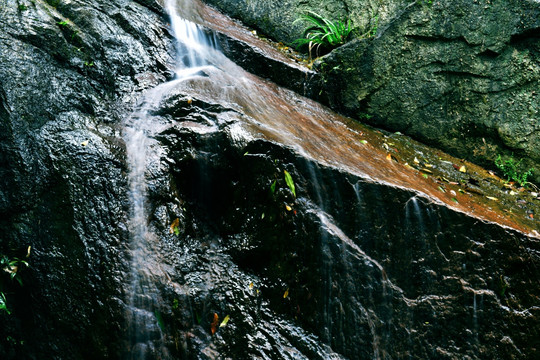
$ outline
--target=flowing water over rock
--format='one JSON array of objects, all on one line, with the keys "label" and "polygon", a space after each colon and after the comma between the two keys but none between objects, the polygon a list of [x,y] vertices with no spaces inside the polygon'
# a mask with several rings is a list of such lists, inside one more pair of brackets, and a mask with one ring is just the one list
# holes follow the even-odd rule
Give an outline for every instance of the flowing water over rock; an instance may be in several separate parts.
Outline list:
[{"label": "flowing water over rock", "polygon": [[[143,198],[170,199],[168,204],[147,204],[146,208],[153,210],[153,229],[161,229],[160,241],[152,240],[154,253],[134,258],[134,268],[158,269],[151,280],[156,288],[141,290],[161,303],[151,310],[150,322],[174,334],[174,352],[212,358],[220,354],[282,358],[297,351],[297,357],[336,358],[340,356],[379,359],[397,356],[435,357],[422,348],[418,322],[429,314],[415,315],[415,309],[425,303],[441,302],[440,310],[454,307],[459,298],[442,294],[421,295],[423,286],[436,287],[443,268],[420,270],[423,259],[412,260],[435,251],[448,263],[452,256],[441,249],[433,234],[444,233],[439,207],[443,205],[465,213],[476,212],[475,216],[527,231],[527,227],[463,197],[455,203],[435,187],[427,185],[416,171],[393,163],[376,145],[384,136],[367,137],[368,130],[355,125],[313,102],[247,73],[222,55],[193,23],[176,18],[173,11],[171,24],[179,41],[179,54],[182,64],[176,72],[176,79],[151,91],[143,101],[144,112],[134,123],[144,126],[145,160],[156,164],[146,164],[150,191],[139,194]],[[305,335],[285,333],[277,337],[262,329],[275,327],[274,317],[292,315],[305,326],[318,328],[315,333],[329,348],[312,346]],[[472,288],[471,319],[472,347],[478,343],[477,290]],[[418,252],[403,260],[393,259],[394,246],[401,241],[409,241]],[[390,201],[401,205],[402,215],[393,216],[379,193],[378,187],[395,189]],[[285,168],[292,172],[299,198],[292,196],[280,177]],[[234,345],[227,343],[227,330],[237,334],[244,325],[250,328],[248,337]],[[238,296],[256,301],[255,319],[249,320],[249,309],[234,301]],[[324,168],[345,170],[352,177],[343,184],[331,174]],[[187,332],[173,315],[184,308],[188,328],[195,326],[196,333]],[[358,209],[356,219],[340,209],[347,203]],[[267,179],[259,179],[257,158],[266,166]],[[218,324],[227,313],[233,323],[218,331]],[[179,252],[177,241],[186,252],[201,245],[203,253],[188,254]],[[383,219],[375,220],[365,212],[384,214]],[[259,195],[259,203],[249,200],[254,189]],[[163,235],[168,229],[181,238],[170,235],[166,244]],[[262,194],[273,186],[277,188],[270,198]],[[392,244],[379,245],[382,238],[391,238]],[[195,269],[206,263],[209,268],[201,273]],[[384,218],[399,219],[397,225],[388,223]],[[272,230],[266,235],[258,234],[267,227]],[[151,210],[142,219],[148,221],[152,218]],[[362,250],[359,244],[367,246],[372,255]],[[205,328],[212,330],[206,336],[199,332]],[[262,254],[266,251],[277,254],[265,258]],[[144,329],[150,326],[143,321],[137,324]],[[144,181],[145,165],[138,177]],[[300,249],[288,242],[302,242]],[[428,330],[429,341],[438,342]],[[286,147],[272,150],[273,143]],[[461,350],[442,350],[457,355]],[[283,159],[300,156],[302,161]],[[270,338],[279,344],[274,350]],[[297,350],[289,349],[292,340]],[[219,179],[236,185],[221,184]],[[193,269],[178,271],[179,266]],[[135,246],[150,247],[147,242]],[[303,238],[314,243],[302,244]],[[244,174],[238,178],[231,171]],[[144,142],[135,138],[138,147]],[[158,153],[148,154],[154,147]],[[238,165],[247,161],[254,165]],[[205,239],[198,246],[196,239]]]},{"label": "flowing water over rock", "polygon": [[[30,133],[16,105],[30,94],[18,91],[1,65],[0,114],[3,126],[27,134],[19,138],[3,131],[0,145],[6,150],[5,161],[18,167],[3,171],[1,228],[9,237],[10,246],[32,245],[35,252],[24,290],[11,298],[22,301],[1,330],[0,353],[4,358],[125,359],[396,359],[530,359],[538,356],[538,220],[527,216],[532,200],[517,194],[523,205],[504,213],[506,201],[486,201],[483,188],[442,178],[465,176],[482,183],[484,171],[466,162],[466,175],[451,167],[461,161],[400,136],[368,129],[334,113],[316,103],[244,71],[214,48],[214,43],[231,50],[222,32],[213,38],[209,29],[200,27],[212,12],[196,1],[167,2],[178,45],[175,50],[132,44],[131,49],[150,49],[160,56],[152,71],[124,62],[129,71],[111,85],[129,105],[135,90],[162,83],[143,94],[136,109],[119,121],[104,116],[113,112],[95,91],[106,67],[98,56],[95,68],[80,64],[75,86],[62,71],[58,72],[71,90],[86,85],[74,98],[87,101],[75,107],[61,96],[52,97],[65,112],[32,127]],[[132,4],[114,14],[115,23],[145,39],[160,33],[159,18],[147,14],[160,9]],[[51,13],[62,12],[79,24],[91,10],[83,3],[61,1],[55,9],[39,3]],[[286,76],[303,73],[293,66],[279,65]],[[46,174],[33,180],[27,169],[46,169]],[[25,341],[23,345],[4,342],[8,335]],[[16,189],[25,196],[5,196],[10,188]],[[17,187],[22,178],[24,187],[40,190],[25,192]],[[230,39],[236,49],[254,49],[238,45],[238,39]],[[120,126],[126,152],[119,144]],[[428,165],[415,166],[415,156]],[[82,41],[91,42],[91,37],[83,32]],[[47,20],[53,28],[59,19]],[[32,59],[31,51],[21,53]]]},{"label": "flowing water over rock", "polygon": [[144,359],[169,358],[163,339],[161,314],[157,305],[161,300],[156,278],[163,275],[159,259],[156,254],[155,244],[160,240],[148,227],[150,216],[147,195],[147,172],[159,172],[160,163],[152,161],[162,156],[162,149],[156,141],[148,136],[157,129],[151,120],[150,110],[158,105],[177,83],[185,81],[203,71],[209,64],[210,54],[216,51],[213,39],[207,35],[194,23],[180,17],[177,13],[177,2],[172,0],[166,0],[165,7],[171,19],[171,27],[177,41],[178,63],[173,81],[163,84],[148,92],[142,99],[138,110],[127,118],[124,133],[129,171],[130,197],[131,206],[130,217],[131,254],[132,260],[131,286],[127,291],[129,295],[128,304],[128,348],[125,357],[131,359]]}]

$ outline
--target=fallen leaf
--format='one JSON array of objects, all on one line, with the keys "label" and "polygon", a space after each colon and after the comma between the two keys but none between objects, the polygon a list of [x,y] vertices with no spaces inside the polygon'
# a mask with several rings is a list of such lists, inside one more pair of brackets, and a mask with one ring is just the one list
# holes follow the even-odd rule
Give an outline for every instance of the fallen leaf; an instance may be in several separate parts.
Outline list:
[{"label": "fallen leaf", "polygon": [[438,188],[441,192],[446,193],[446,190],[440,186]]},{"label": "fallen leaf", "polygon": [[423,171],[427,173],[431,174],[434,173],[430,170],[425,168],[422,168],[421,171]]},{"label": "fallen leaf", "polygon": [[460,167],[459,170],[460,172],[465,173],[467,172],[466,168],[464,165]]},{"label": "fallen leaf", "polygon": [[450,194],[453,196],[457,196],[456,192],[454,190],[450,190]]},{"label": "fallen leaf", "polygon": [[421,162],[417,159],[417,158],[416,156],[413,161],[418,164]]},{"label": "fallen leaf", "polygon": [[285,207],[287,211],[291,211],[293,209],[288,205],[286,203]]},{"label": "fallen leaf", "polygon": [[211,334],[214,335],[217,330],[219,319],[219,317],[217,313],[214,313],[213,318],[213,320],[211,324],[210,331],[211,329]]},{"label": "fallen leaf", "polygon": [[386,159],[390,161],[392,160],[392,156],[389,152],[389,154],[387,154]]},{"label": "fallen leaf", "polygon": [[171,235],[173,232],[175,235],[179,235],[180,232],[179,225],[180,227],[179,218],[176,218],[172,223],[170,226],[170,231]]},{"label": "fallen leaf", "polygon": [[86,140],[82,142],[81,145],[83,146],[87,146],[89,142],[89,140]]},{"label": "fallen leaf", "polygon": [[226,326],[229,320],[230,320],[230,316],[228,315],[227,314],[219,326],[220,328]]},{"label": "fallen leaf", "polygon": [[249,289],[253,289],[254,285],[254,284],[252,281],[249,286]]},{"label": "fallen leaf", "polygon": [[288,289],[284,292],[283,297],[284,299],[288,297],[289,293],[289,289]]},{"label": "fallen leaf", "polygon": [[531,213],[527,216],[529,216],[529,218],[534,219],[534,215],[535,214]]},{"label": "fallen leaf", "polygon": [[27,251],[26,257],[27,259],[30,255],[31,251],[31,246],[28,246]]},{"label": "fallen leaf", "polygon": [[361,140],[360,143],[365,144],[369,143],[366,141],[368,140]]},{"label": "fallen leaf", "polygon": [[193,100],[192,99],[190,96],[187,100],[187,104],[190,105],[191,105]]},{"label": "fallen leaf", "polygon": [[430,177],[426,174],[422,174],[423,177],[427,179],[428,178]]},{"label": "fallen leaf", "polygon": [[512,192],[511,190],[509,194],[512,195],[517,195],[517,193],[512,190]]},{"label": "fallen leaf", "polygon": [[488,196],[485,197],[487,198],[494,201],[498,201],[498,199],[494,197]]}]

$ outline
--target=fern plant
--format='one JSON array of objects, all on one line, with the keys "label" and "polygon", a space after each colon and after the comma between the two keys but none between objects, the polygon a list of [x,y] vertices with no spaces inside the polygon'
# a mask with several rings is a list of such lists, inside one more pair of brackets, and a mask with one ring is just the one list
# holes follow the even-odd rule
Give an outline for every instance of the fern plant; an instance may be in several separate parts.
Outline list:
[{"label": "fern plant", "polygon": [[336,47],[344,44],[347,40],[353,29],[350,20],[345,23],[341,21],[332,21],[312,11],[308,11],[307,13],[301,15],[301,17],[294,21],[293,24],[301,21],[309,23],[311,25],[303,31],[303,38],[295,40],[294,44],[299,48],[308,45],[308,49],[310,56],[314,49],[319,56],[321,50],[328,51]]},{"label": "fern plant", "polygon": [[508,182],[513,181],[517,182],[521,186],[525,186],[530,183],[527,181],[528,177],[533,175],[534,170],[535,169],[531,168],[524,172],[519,170],[522,159],[516,162],[514,160],[512,157],[503,161],[501,155],[499,154],[495,161],[495,165],[499,168],[507,179]]}]

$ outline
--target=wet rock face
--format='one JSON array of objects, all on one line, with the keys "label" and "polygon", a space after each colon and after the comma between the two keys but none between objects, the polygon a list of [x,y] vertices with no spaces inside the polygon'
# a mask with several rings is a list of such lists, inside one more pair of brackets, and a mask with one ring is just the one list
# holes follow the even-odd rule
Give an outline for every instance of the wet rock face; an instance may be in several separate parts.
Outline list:
[{"label": "wet rock face", "polygon": [[1,314],[0,355],[1,359],[48,358],[116,358],[123,319],[121,286],[125,253],[122,247],[126,240],[126,169],[119,128],[118,99],[131,102],[135,92],[165,78],[167,65],[171,62],[168,36],[161,24],[162,15],[134,2],[86,1],[8,1],[0,4],[0,157],[0,253],[24,258],[28,246],[32,246],[29,269],[22,273],[24,287],[9,284],[6,296],[12,315]]},{"label": "wet rock face", "polygon": [[[293,354],[300,358],[318,359],[339,358],[371,359],[375,358],[450,359],[467,358],[524,359],[537,357],[538,314],[535,305],[538,290],[537,241],[443,208],[404,190],[369,182],[333,169],[322,167],[281,146],[262,140],[239,141],[234,131],[234,111],[195,99],[188,107],[186,97],[176,99],[177,106],[190,110],[189,121],[172,120],[174,125],[157,136],[167,150],[166,162],[172,175],[168,205],[156,212],[155,228],[163,234],[164,264],[175,269],[170,281],[162,285],[167,294],[161,308],[169,334],[180,344],[179,354],[198,354],[197,359],[218,356],[237,358],[287,358]],[[221,320],[228,314],[231,320],[211,337],[213,314]],[[182,232],[178,235],[164,235],[175,217],[182,219]],[[284,178],[284,170],[288,171],[294,180],[297,197],[293,196]],[[165,109],[160,114],[171,120]]]},{"label": "wet rock face", "polygon": [[[424,200],[408,190],[368,181],[338,169],[325,167],[264,136],[244,137],[238,132],[242,119],[250,116],[187,90],[167,96],[159,107],[152,110],[152,145],[157,148],[147,170],[150,228],[153,235],[151,271],[161,298],[153,314],[143,314],[157,322],[140,331],[161,339],[166,349],[149,357],[200,359],[218,358],[251,359],[256,357],[276,359],[415,358],[527,359],[538,357],[538,242],[519,233],[479,221]],[[159,8],[153,1],[5,1],[0,4],[0,212],[1,253],[23,257],[31,244],[30,268],[23,273],[24,288],[11,284],[4,290],[13,315],[0,314],[0,359],[130,359],[134,350],[128,338],[125,313],[130,267],[127,169],[120,122],[141,91],[168,77],[172,50]],[[285,179],[284,170],[290,173],[295,185],[295,197]],[[170,227],[177,218],[177,235]],[[228,314],[230,321],[220,326]]]},{"label": "wet rock face", "polygon": [[[394,131],[400,131],[459,156],[493,168],[493,162],[498,153],[524,159],[524,168],[540,168],[540,137],[538,117],[538,87],[540,78],[538,38],[540,5],[534,1],[481,1],[474,3],[458,0],[454,1],[412,2],[389,1],[381,5],[356,1],[337,1],[320,4],[316,1],[298,2],[247,1],[206,0],[279,41],[290,42],[301,36],[301,25],[290,25],[303,10],[312,9],[332,19],[342,19],[349,16],[356,26],[366,26],[374,15],[379,15],[377,37],[369,40],[355,40],[319,61],[315,66],[325,77],[327,100],[333,107],[363,121]],[[536,181],[540,181],[540,173],[536,171]]]}]

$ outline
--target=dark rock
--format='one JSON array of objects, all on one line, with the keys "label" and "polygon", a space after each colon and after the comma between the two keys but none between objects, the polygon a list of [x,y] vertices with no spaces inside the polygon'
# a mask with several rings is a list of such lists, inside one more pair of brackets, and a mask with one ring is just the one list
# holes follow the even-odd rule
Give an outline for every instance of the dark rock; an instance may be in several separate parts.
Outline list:
[{"label": "dark rock", "polygon": [[[170,296],[168,313],[181,314],[167,318],[172,330],[182,341],[185,354],[201,354],[198,358],[222,356],[241,359],[257,357],[279,359],[291,356],[310,359],[345,358],[365,359],[406,357],[415,359],[462,358],[480,359],[529,358],[537,356],[537,315],[534,309],[538,288],[538,270],[533,265],[537,260],[538,242],[512,231],[483,222],[433,203],[407,190],[372,182],[311,161],[289,149],[262,139],[239,143],[229,128],[235,124],[218,120],[233,109],[220,109],[191,93],[195,106],[179,102],[180,106],[195,112],[200,108],[213,109],[214,126],[204,131],[176,117],[179,123],[157,136],[167,149],[175,192],[169,202],[181,201],[186,229],[173,241],[178,245],[163,250],[167,265],[175,268],[173,283],[163,284]],[[221,319],[228,314],[231,320],[213,336],[209,335],[213,313]],[[282,177],[283,168],[292,173],[299,198],[294,199]],[[190,304],[190,309],[173,306],[177,304]],[[270,189],[274,180],[277,184],[273,193]]]},{"label": "dark rock", "polygon": [[[523,169],[540,168],[540,141],[537,117],[539,74],[538,60],[539,6],[537,1],[500,2],[482,1],[474,3],[467,1],[419,1],[415,2],[391,1],[383,5],[372,2],[360,2],[355,0],[335,2],[305,1],[249,1],[205,0],[278,41],[292,42],[302,34],[301,24],[291,24],[304,10],[312,9],[333,20],[351,18],[354,25],[365,30],[374,25],[373,17],[378,16],[376,38],[356,40],[336,50],[315,65],[324,77],[327,101],[332,107],[362,121],[394,131],[400,131],[461,157],[494,168],[494,160],[498,153],[523,159]],[[540,172],[535,171],[536,182],[540,181]]]},{"label": "dark rock", "polygon": [[[379,135],[366,147],[357,141],[362,129],[317,104],[229,66],[224,70],[209,67],[188,81],[166,83],[167,92],[155,103],[134,104],[143,91],[172,76],[172,41],[154,1],[38,1],[25,4],[10,0],[0,3],[0,203],[0,253],[23,257],[31,244],[30,267],[21,273],[24,287],[9,283],[4,289],[12,315],[1,312],[0,359],[230,358],[234,359],[457,358],[485,359],[538,358],[538,233],[534,232],[537,220],[516,221],[522,213],[506,214],[494,205],[455,204],[433,184],[418,181],[419,173],[388,160]],[[129,207],[126,151],[121,132],[124,120],[130,126],[142,120],[149,141],[146,173],[147,211],[150,235],[141,249],[133,248]],[[284,177],[284,169],[294,178],[296,197]],[[144,259],[135,269],[133,258],[140,251]],[[146,273],[147,283],[132,280]],[[219,326],[228,314],[229,323]]]},{"label": "dark rock", "polygon": [[123,146],[120,142],[118,108],[119,98],[131,103],[135,91],[148,87],[151,83],[141,84],[136,81],[144,73],[161,82],[172,59],[169,54],[170,42],[161,22],[161,16],[135,3],[63,0],[44,2],[3,1],[0,5],[2,15],[0,45],[0,226],[1,239],[0,254],[23,257],[28,246],[32,247],[28,269],[22,273],[24,287],[12,286],[6,296],[13,315],[0,314],[3,326],[0,330],[0,358],[5,359],[55,359],[118,358],[124,315],[122,286],[125,276],[126,255],[122,244],[127,241],[126,220],[126,171]]}]

